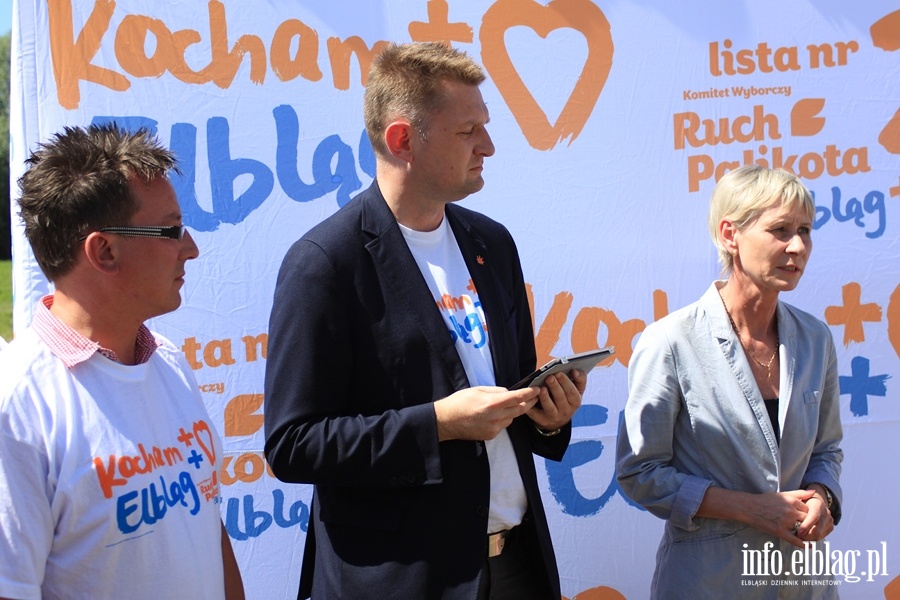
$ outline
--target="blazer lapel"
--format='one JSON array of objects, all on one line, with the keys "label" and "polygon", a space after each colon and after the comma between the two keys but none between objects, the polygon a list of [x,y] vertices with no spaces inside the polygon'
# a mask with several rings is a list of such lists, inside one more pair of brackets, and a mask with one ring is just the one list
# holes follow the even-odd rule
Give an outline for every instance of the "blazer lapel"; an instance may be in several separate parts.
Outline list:
[{"label": "blazer lapel", "polygon": [[[786,425],[790,422],[786,417],[790,406],[793,393],[793,385],[796,366],[796,353],[794,349],[794,344],[797,334],[795,321],[788,317],[788,313],[781,301],[779,301],[776,310],[778,331],[780,360],[780,374],[779,389],[780,393],[779,416],[780,422]],[[781,428],[783,437],[785,427]]]},{"label": "blazer lapel", "polygon": [[756,418],[773,457],[779,457],[779,448],[764,403],[757,386],[747,358],[735,332],[715,284],[715,282],[704,296],[703,301],[710,324],[711,333],[717,337],[722,352],[734,375],[736,380],[742,391],[748,404]]},{"label": "blazer lapel", "polygon": [[455,391],[469,387],[468,379],[445,323],[435,305],[430,291],[410,251],[397,222],[377,187],[376,182],[366,195],[362,218],[362,231],[372,238],[366,245],[376,269],[390,288],[392,303],[400,310],[411,316],[432,349],[433,353],[440,358],[448,379]]},{"label": "blazer lapel", "polygon": [[497,301],[499,290],[497,286],[498,278],[493,269],[495,257],[491,256],[484,241],[475,229],[449,206],[446,214],[475,287],[486,321],[495,379],[499,383],[507,378],[502,371],[502,363],[497,359],[514,351],[517,355],[517,349],[509,348],[509,339],[501,334],[506,318],[502,310],[503,303]]}]

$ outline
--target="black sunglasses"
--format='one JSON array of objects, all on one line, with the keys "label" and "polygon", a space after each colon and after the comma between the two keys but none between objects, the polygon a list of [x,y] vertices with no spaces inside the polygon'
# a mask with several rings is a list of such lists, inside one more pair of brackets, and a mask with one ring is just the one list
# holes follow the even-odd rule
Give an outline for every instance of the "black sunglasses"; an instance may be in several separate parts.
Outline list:
[{"label": "black sunglasses", "polygon": [[[165,238],[176,240],[181,240],[185,232],[185,225],[166,226],[165,227],[155,226],[112,226],[99,229],[98,232],[112,233],[128,237]],[[79,238],[79,242],[83,242],[87,236]]]}]

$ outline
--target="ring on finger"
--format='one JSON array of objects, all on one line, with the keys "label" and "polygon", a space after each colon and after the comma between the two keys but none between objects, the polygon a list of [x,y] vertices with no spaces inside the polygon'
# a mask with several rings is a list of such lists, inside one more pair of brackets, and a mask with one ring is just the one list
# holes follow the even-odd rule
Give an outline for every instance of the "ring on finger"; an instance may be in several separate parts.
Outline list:
[{"label": "ring on finger", "polygon": [[801,526],[801,521],[797,520],[794,525],[791,531],[792,534],[796,536],[798,534],[800,526]]}]

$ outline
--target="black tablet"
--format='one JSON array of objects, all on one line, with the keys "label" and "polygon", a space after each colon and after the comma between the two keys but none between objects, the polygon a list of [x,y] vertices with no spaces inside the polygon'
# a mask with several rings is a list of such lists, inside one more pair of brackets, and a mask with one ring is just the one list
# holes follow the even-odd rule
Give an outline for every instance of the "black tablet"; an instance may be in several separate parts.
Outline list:
[{"label": "black tablet", "polygon": [[544,380],[548,375],[561,372],[566,373],[576,369],[587,373],[600,362],[615,353],[614,347],[606,347],[606,348],[579,353],[550,361],[508,389],[517,389],[542,385]]}]

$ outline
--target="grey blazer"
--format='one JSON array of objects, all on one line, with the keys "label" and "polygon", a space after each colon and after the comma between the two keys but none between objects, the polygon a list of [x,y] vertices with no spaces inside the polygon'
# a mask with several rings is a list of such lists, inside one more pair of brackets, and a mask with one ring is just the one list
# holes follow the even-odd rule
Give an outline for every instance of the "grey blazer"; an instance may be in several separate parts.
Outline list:
[{"label": "grey blazer", "polygon": [[652,585],[653,598],[789,598],[793,589],[803,598],[837,597],[833,587],[742,586],[742,580],[758,579],[744,574],[746,550],[763,550],[765,542],[773,542],[789,572],[794,546],[734,521],[694,517],[709,486],[756,493],[796,490],[818,481],[834,493],[833,517],[840,521],[842,493],[839,482],[842,458],[838,376],[834,344],[828,327],[817,318],[780,301],[777,308],[781,362],[779,415],[780,447],[746,357],[731,325],[714,283],[700,300],[648,326],[638,342],[629,366],[629,395],[618,437],[617,479],[625,494],[667,523],[657,554],[657,566]]}]

